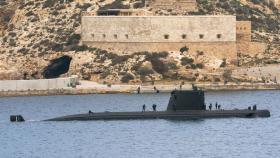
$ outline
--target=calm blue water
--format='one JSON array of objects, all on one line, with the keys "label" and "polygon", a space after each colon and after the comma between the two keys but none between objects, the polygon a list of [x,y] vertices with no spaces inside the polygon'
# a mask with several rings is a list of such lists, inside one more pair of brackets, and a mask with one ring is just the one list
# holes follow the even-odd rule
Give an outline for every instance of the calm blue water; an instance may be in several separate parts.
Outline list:
[{"label": "calm blue water", "polygon": [[[275,158],[280,156],[280,91],[244,91],[242,92],[216,92],[206,93],[206,99],[207,103],[219,101],[225,109],[240,108],[245,108],[249,105],[258,104],[258,108],[265,108],[270,110],[272,115],[270,118],[263,118],[245,119],[239,118],[184,121],[154,120],[104,121],[91,121],[81,122],[77,121],[69,122],[40,122],[39,120],[46,119],[58,116],[86,112],[90,109],[94,111],[140,111],[142,104],[150,105],[154,103],[158,103],[160,111],[165,109],[169,98],[169,94],[151,94],[139,95],[133,94],[129,95],[125,94],[101,95],[66,96],[26,97],[0,98],[0,157],[3,158],[59,158],[63,157],[72,158],[108,158],[112,157],[117,158],[160,158],[209,157],[244,157]],[[12,114],[22,114],[27,121],[23,123],[9,123],[9,116]]]}]

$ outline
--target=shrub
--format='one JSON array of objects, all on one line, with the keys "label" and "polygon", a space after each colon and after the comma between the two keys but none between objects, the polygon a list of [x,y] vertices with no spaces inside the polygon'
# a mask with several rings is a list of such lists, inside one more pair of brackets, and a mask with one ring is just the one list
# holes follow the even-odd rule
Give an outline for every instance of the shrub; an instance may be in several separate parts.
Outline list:
[{"label": "shrub", "polygon": [[168,67],[164,64],[164,62],[157,58],[156,58],[152,60],[151,59],[152,68],[157,72],[161,74],[162,74],[168,71]]},{"label": "shrub", "polygon": [[168,70],[171,69],[178,69],[177,64],[174,62],[168,62],[166,65]]},{"label": "shrub", "polygon": [[183,52],[187,52],[189,49],[189,48],[185,46],[181,48],[180,47],[180,52],[183,53]]},{"label": "shrub", "polygon": [[85,51],[88,50],[88,46],[84,45],[78,46],[79,45],[75,46],[72,48],[72,50],[77,52],[81,51]]},{"label": "shrub", "polygon": [[231,80],[232,72],[231,70],[227,69],[225,71],[224,69],[223,76],[224,80],[226,81],[230,81]]},{"label": "shrub", "polygon": [[80,34],[72,34],[69,38],[66,43],[66,45],[70,45],[79,43],[79,41],[81,38]]},{"label": "shrub", "polygon": [[30,49],[22,48],[18,50],[19,53],[26,54],[30,51],[28,50]]},{"label": "shrub", "polygon": [[122,0],[116,0],[112,2],[112,3],[104,5],[104,6],[99,8],[99,12],[100,10],[115,9],[128,9],[131,7],[128,5],[124,5],[122,2]]},{"label": "shrub", "polygon": [[181,65],[186,66],[184,65],[192,64],[194,61],[192,58],[184,57],[182,58],[181,59]]},{"label": "shrub", "polygon": [[53,7],[56,2],[56,0],[46,0],[43,5],[43,8],[46,8]]},{"label": "shrub", "polygon": [[186,68],[197,69],[203,69],[204,65],[201,63],[195,64],[191,63],[193,64],[190,64],[190,68],[189,66],[186,66]]},{"label": "shrub", "polygon": [[83,11],[86,11],[87,9],[87,8],[91,7],[92,4],[88,3],[85,3],[82,5],[77,4],[77,8],[79,8]]},{"label": "shrub", "polygon": [[[114,65],[125,62],[126,61],[130,58],[132,57],[129,55],[123,55],[121,56],[115,55],[115,57],[111,58],[112,60],[112,65]],[[109,53],[112,54],[114,53]]]},{"label": "shrub", "polygon": [[259,0],[252,0],[252,3],[256,4],[260,4],[261,1]]},{"label": "shrub", "polygon": [[224,58],[222,63],[221,63],[220,67],[225,67],[226,65],[226,59]]},{"label": "shrub", "polygon": [[150,75],[148,74],[153,74],[153,70],[147,67],[140,67],[137,72],[139,74],[143,76]]},{"label": "shrub", "polygon": [[31,11],[29,11],[24,15],[27,16],[31,16],[35,14]]},{"label": "shrub", "polygon": [[205,66],[201,63],[197,63],[199,64],[196,64],[196,67],[199,69],[203,69],[204,67]]},{"label": "shrub", "polygon": [[134,79],[134,76],[132,74],[128,73],[127,73],[121,78],[121,82],[126,83],[130,82],[129,81]]},{"label": "shrub", "polygon": [[52,43],[51,45],[51,49],[54,51],[58,52],[63,50],[63,45],[58,43]]}]

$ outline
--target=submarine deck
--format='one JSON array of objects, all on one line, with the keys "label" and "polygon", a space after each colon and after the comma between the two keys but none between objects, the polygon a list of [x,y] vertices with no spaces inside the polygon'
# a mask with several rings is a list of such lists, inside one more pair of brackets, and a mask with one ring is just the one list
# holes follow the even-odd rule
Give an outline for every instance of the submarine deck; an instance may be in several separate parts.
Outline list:
[{"label": "submarine deck", "polygon": [[151,112],[153,111],[147,112],[110,112],[94,113],[90,113],[71,115],[64,116],[50,119],[44,121],[72,121],[101,120],[119,120],[140,119],[190,119],[211,118],[218,118],[239,117],[245,118],[258,117],[270,117],[270,112],[267,110],[239,110],[235,109],[237,110],[215,110],[211,111],[205,110],[197,110],[179,111],[173,112],[165,111]]}]

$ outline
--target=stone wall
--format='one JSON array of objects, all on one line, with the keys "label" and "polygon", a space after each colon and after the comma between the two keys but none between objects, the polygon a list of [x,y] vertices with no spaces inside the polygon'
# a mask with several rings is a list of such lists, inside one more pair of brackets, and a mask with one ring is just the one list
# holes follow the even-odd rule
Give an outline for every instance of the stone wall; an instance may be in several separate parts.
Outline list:
[{"label": "stone wall", "polygon": [[63,89],[68,88],[72,86],[75,86],[78,82],[78,77],[74,76],[72,77],[66,78],[48,79],[30,80],[0,80],[0,91],[19,91],[38,90],[44,90],[59,89]]},{"label": "stone wall", "polygon": [[266,48],[267,47],[265,43],[255,42],[238,42],[237,45],[237,53],[246,54],[246,55],[255,56],[257,54],[265,52]]},{"label": "stone wall", "polygon": [[227,58],[230,60],[236,60],[237,56],[236,39],[236,20],[235,16],[133,16],[129,17],[113,16],[82,16],[82,43],[90,46],[107,50],[114,52],[127,54],[135,52],[147,51],[151,52],[166,51],[179,51],[182,47],[187,46],[191,52],[201,51],[208,55],[214,56],[220,58]]},{"label": "stone wall", "polygon": [[133,43],[138,42],[142,43],[149,42],[183,42],[181,43],[190,42],[231,42],[236,41],[236,16],[128,16],[130,17],[122,16],[82,16],[82,43],[99,42],[105,43],[108,42],[120,42]]},{"label": "stone wall", "polygon": [[129,54],[135,52],[147,51],[151,52],[168,51],[179,51],[180,49],[181,48],[185,46],[189,48],[189,52],[204,52],[205,55],[214,56],[221,59],[226,58],[230,60],[235,61],[237,57],[236,42],[190,42],[182,43],[184,42],[162,43],[163,42],[157,43],[115,43],[89,42],[90,43],[85,42],[84,44],[90,45],[90,46],[107,50],[119,53],[125,52],[125,54]]}]

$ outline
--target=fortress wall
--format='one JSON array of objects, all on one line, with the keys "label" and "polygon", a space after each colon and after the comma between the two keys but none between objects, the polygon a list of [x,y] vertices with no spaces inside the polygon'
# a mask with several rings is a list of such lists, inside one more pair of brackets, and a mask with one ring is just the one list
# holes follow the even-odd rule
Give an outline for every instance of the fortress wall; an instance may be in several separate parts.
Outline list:
[{"label": "fortress wall", "polygon": [[[236,41],[236,20],[235,16],[147,16],[131,16],[127,17],[123,16],[82,16],[82,42],[87,44],[91,42],[120,42],[133,43],[137,42],[141,43],[148,42],[160,42],[164,43],[169,42],[229,42]],[[185,38],[182,36],[185,35]]]},{"label": "fortress wall", "polygon": [[87,43],[84,43],[93,47],[104,49],[110,51],[117,52],[121,54],[124,52],[130,54],[134,52],[149,51],[149,52],[168,51],[179,51],[182,47],[186,46],[189,48],[189,52],[192,52],[203,51],[205,55],[214,56],[221,59],[225,58],[229,59],[236,60],[237,58],[236,42],[193,42],[179,43],[181,42],[173,43],[159,43],[161,42],[155,43],[113,43],[91,42]]},{"label": "fortress wall", "polygon": [[267,47],[265,43],[255,42],[239,42],[241,43],[237,43],[237,52],[240,53],[252,56],[256,56],[254,55],[265,52],[266,48]]}]

